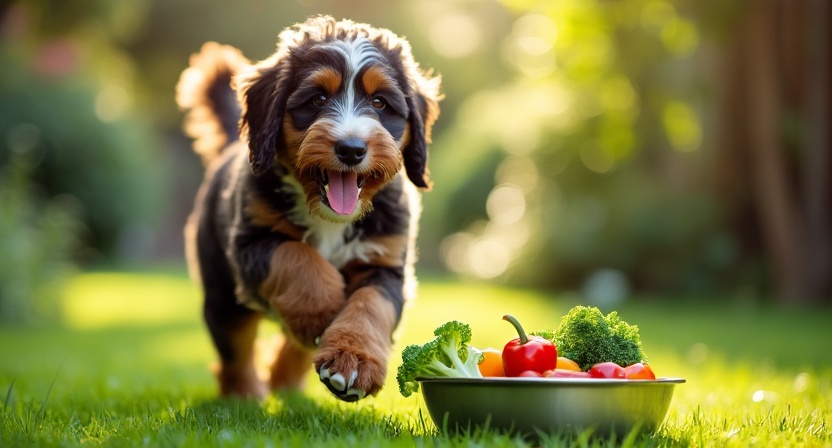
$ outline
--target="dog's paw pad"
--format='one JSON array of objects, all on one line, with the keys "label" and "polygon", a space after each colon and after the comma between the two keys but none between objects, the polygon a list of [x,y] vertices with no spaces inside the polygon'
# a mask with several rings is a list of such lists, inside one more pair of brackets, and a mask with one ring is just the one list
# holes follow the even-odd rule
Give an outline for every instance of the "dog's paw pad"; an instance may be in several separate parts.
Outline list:
[{"label": "dog's paw pad", "polygon": [[321,368],[319,375],[321,382],[335,395],[342,400],[350,402],[358,400],[366,396],[366,391],[353,387],[359,371],[353,370],[348,381],[340,372],[331,373],[329,368]]}]

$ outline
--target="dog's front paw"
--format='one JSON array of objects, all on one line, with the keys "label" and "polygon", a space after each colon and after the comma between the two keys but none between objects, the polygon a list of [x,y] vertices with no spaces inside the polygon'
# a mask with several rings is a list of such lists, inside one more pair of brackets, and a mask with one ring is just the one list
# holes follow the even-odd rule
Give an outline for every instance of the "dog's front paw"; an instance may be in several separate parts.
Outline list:
[{"label": "dog's front paw", "polygon": [[386,350],[379,351],[379,347],[373,348],[371,342],[366,337],[354,332],[341,330],[326,331],[322,339],[320,351],[316,355],[313,360],[321,381],[339,399],[350,402],[358,400],[368,395],[375,395],[382,388],[386,375]]}]

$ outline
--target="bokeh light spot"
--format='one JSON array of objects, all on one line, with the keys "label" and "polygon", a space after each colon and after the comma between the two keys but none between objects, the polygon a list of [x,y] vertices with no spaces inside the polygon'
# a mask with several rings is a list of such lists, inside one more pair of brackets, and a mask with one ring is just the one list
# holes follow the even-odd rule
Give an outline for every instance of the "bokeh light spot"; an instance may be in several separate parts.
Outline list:
[{"label": "bokeh light spot", "polygon": [[599,92],[602,104],[608,109],[617,110],[628,110],[634,106],[636,96],[632,86],[627,78],[621,77],[615,77],[603,83]]},{"label": "bokeh light spot", "polygon": [[801,372],[796,375],[793,382],[793,390],[797,393],[801,393],[806,391],[809,387],[811,380],[811,376],[805,372]]},{"label": "bokeh light spot", "polygon": [[103,122],[113,122],[123,117],[127,112],[130,106],[130,99],[129,95],[125,89],[119,86],[110,85],[102,89],[95,98],[95,112],[97,117]]},{"label": "bokeh light spot", "polygon": [[489,217],[492,221],[501,224],[510,224],[519,221],[524,215],[526,208],[525,198],[521,189],[514,185],[507,184],[496,187],[489,195],[486,204],[486,210]]},{"label": "bokeh light spot", "polygon": [[504,184],[506,183],[515,185],[523,191],[527,193],[535,189],[541,176],[534,161],[530,157],[520,156],[515,156],[506,158],[499,166],[495,176],[498,184]]},{"label": "bokeh light spot", "polygon": [[672,53],[678,56],[686,56],[691,54],[698,47],[699,39],[699,35],[696,27],[694,23],[688,20],[679,18],[670,22],[664,26],[661,32],[661,38],[666,48]]},{"label": "bokeh light spot", "polygon": [[469,260],[467,256],[468,250],[475,240],[475,238],[472,234],[465,232],[458,232],[446,237],[442,242],[440,248],[445,265],[452,271],[456,273],[466,273],[469,269]]},{"label": "bokeh light spot", "polygon": [[530,55],[540,55],[552,50],[557,36],[557,30],[553,22],[546,16],[539,14],[529,14],[520,18],[514,23],[513,30],[514,38],[520,50]]},{"label": "bokeh light spot", "polygon": [[584,165],[589,169],[597,173],[605,173],[610,171],[614,167],[615,161],[605,148],[595,143],[590,143],[581,148],[580,153],[581,159]]},{"label": "bokeh light spot", "polygon": [[508,267],[510,259],[510,252],[504,245],[497,241],[491,240],[480,240],[473,244],[468,252],[468,257],[472,272],[479,277],[484,278],[491,278],[496,277],[505,272]]},{"label": "bokeh light spot", "polygon": [[459,12],[451,12],[437,18],[430,28],[429,37],[432,47],[441,55],[451,59],[460,58],[470,55],[478,49],[482,41],[482,34],[478,23],[469,15]]},{"label": "bokeh light spot", "polygon": [[663,123],[668,137],[673,147],[677,150],[684,152],[688,152],[696,150],[700,145],[702,137],[702,130],[696,113],[688,104],[678,101],[674,101],[669,103],[665,108],[663,115]]},{"label": "bokeh light spot", "polygon": [[642,9],[641,16],[641,20],[642,26],[646,29],[654,32],[660,34],[666,25],[677,18],[677,14],[675,8],[669,3],[665,1],[659,0],[645,3]]}]

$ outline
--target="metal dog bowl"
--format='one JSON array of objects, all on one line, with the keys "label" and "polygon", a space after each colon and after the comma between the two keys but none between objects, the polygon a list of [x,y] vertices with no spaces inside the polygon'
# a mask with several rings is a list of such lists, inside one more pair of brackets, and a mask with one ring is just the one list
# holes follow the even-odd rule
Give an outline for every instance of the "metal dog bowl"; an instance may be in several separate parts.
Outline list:
[{"label": "metal dog bowl", "polygon": [[655,431],[661,424],[668,410],[676,384],[685,383],[682,378],[662,378],[655,380],[621,380],[523,377],[519,378],[418,378],[429,414],[438,428],[453,432],[486,426],[514,433],[535,435],[538,431],[546,433],[592,429],[599,434],[624,436],[635,428],[650,432]]}]

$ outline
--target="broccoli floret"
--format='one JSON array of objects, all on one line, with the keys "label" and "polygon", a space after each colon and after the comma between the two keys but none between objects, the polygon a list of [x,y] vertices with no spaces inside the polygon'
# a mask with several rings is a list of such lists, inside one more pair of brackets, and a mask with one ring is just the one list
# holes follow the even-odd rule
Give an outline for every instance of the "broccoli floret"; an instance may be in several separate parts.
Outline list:
[{"label": "broccoli floret", "polygon": [[530,332],[529,335],[532,336],[538,336],[543,337],[543,338],[553,342],[554,344],[554,334],[555,334],[554,330],[542,330],[544,331],[540,331]]},{"label": "broccoli floret", "polygon": [[419,385],[415,378],[420,377],[482,377],[478,365],[482,358],[482,352],[469,344],[471,337],[471,330],[468,325],[457,321],[451,321],[437,328],[434,332],[436,338],[423,345],[409,345],[402,351],[402,364],[398,367],[397,380],[401,394],[406,397],[419,390]]},{"label": "broccoli floret", "polygon": [[595,364],[603,362],[614,362],[622,366],[626,366],[639,362],[647,362],[643,351],[637,326],[628,324],[622,320],[614,310],[605,316],[597,307],[576,306],[563,316],[559,326],[554,335],[554,340],[559,354],[576,362],[584,372]]}]

